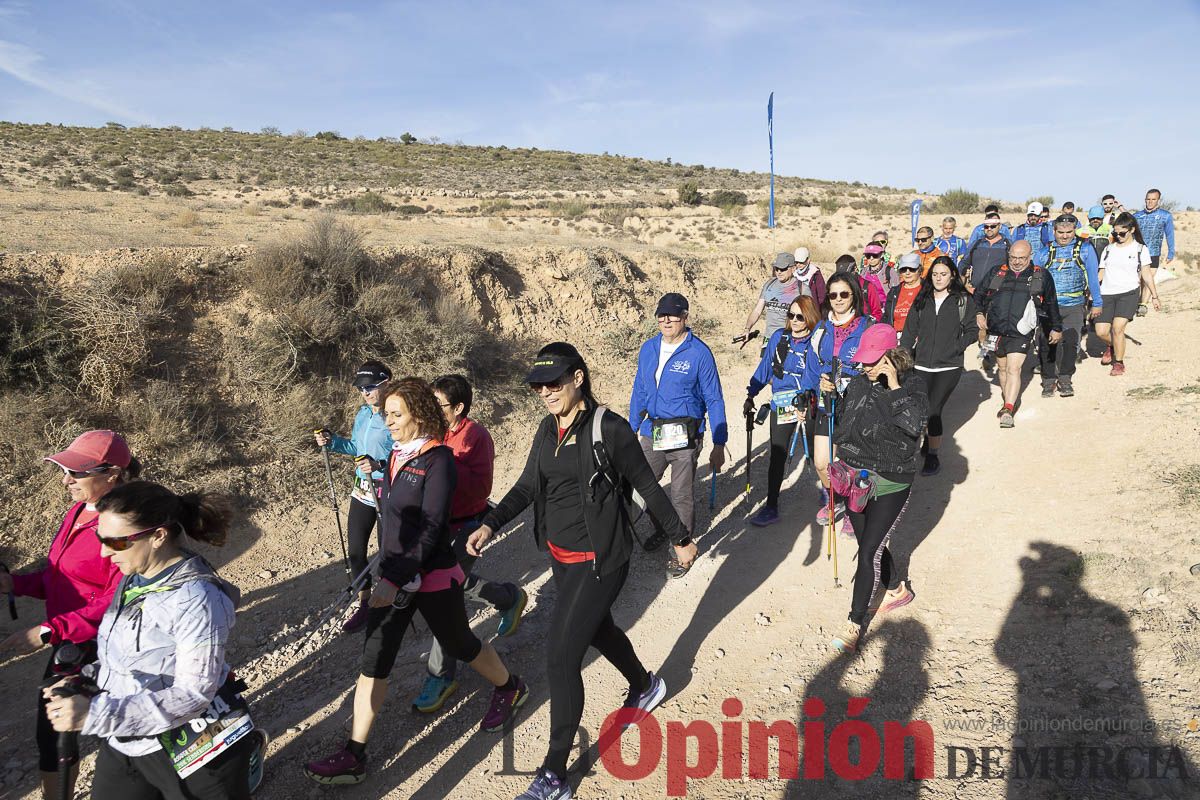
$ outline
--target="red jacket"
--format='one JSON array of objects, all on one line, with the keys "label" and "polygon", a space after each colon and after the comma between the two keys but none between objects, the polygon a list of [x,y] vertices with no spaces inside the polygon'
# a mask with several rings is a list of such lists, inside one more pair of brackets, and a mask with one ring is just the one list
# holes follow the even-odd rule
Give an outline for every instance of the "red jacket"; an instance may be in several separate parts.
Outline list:
[{"label": "red jacket", "polygon": [[[43,570],[12,576],[14,593],[20,596],[34,597],[45,601],[47,618],[45,624],[51,631],[51,641],[56,644],[62,641],[83,642],[95,639],[98,625],[113,596],[121,577],[120,571],[110,560],[100,555],[100,545],[95,533],[97,516],[86,512],[84,503],[76,503],[68,512],[50,546],[47,565]],[[84,522],[75,525],[82,513]]]},{"label": "red jacket", "polygon": [[488,500],[493,484],[494,454],[494,443],[487,429],[470,418],[464,418],[457,429],[447,433],[443,443],[452,450],[458,478],[456,490],[451,504],[450,515],[451,520],[458,520],[479,515],[488,509]]}]

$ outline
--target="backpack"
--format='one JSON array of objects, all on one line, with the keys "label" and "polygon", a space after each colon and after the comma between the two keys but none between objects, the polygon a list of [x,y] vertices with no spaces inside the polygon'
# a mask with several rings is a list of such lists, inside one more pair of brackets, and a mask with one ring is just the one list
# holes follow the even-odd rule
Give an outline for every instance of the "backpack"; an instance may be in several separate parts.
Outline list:
[{"label": "backpack", "polygon": [[[810,345],[815,353],[818,364],[823,367],[828,365],[822,359],[820,351],[820,346],[824,336],[827,327],[831,324],[830,320],[823,320],[814,331],[810,340]],[[863,314],[859,319],[863,319],[867,321],[867,328],[874,324],[874,320],[868,315]]]},{"label": "backpack", "polygon": [[[1025,285],[1029,292],[1031,298],[1040,304],[1044,299],[1045,274],[1044,269],[1033,264],[1028,268],[1033,272]],[[995,270],[992,274],[986,290],[990,293],[994,293],[998,291],[1004,280],[1010,273],[1009,266],[1005,264]]]},{"label": "backpack", "polygon": [[[1085,241],[1077,236],[1071,252],[1072,259],[1078,268],[1085,269],[1085,265],[1081,255],[1081,251]],[[1056,243],[1052,243],[1048,246],[1047,267],[1056,260],[1056,255],[1057,247]]]}]

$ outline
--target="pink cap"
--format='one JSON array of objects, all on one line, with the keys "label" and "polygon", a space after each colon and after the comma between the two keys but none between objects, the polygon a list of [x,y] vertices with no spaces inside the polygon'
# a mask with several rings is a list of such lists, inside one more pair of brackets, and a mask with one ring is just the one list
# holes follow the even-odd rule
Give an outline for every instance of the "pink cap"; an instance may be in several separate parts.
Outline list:
[{"label": "pink cap", "polygon": [[882,246],[875,244],[869,244],[865,246],[863,251],[865,255],[881,255],[885,252]]},{"label": "pink cap", "polygon": [[129,466],[132,456],[122,435],[110,430],[93,430],[81,434],[63,451],[47,457],[43,460],[49,461],[65,469],[78,471],[89,470],[104,464],[125,468]]},{"label": "pink cap", "polygon": [[888,351],[898,346],[898,338],[896,330],[890,325],[878,323],[870,326],[862,335],[854,357],[855,362],[865,364],[875,364]]}]

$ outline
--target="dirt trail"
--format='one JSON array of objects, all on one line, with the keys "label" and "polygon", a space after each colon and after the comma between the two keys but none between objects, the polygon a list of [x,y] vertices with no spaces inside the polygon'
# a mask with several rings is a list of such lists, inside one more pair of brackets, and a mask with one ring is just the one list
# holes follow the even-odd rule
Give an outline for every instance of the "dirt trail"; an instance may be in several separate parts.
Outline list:
[{"label": "dirt trail", "polygon": [[[960,798],[1085,796],[1044,782],[946,778],[946,747],[1014,746],[1008,725],[1018,719],[1150,718],[1161,725],[1156,734],[1062,738],[1098,746],[1133,740],[1180,743],[1193,770],[1200,767],[1200,736],[1186,727],[1200,712],[1200,617],[1195,599],[1200,580],[1187,571],[1200,557],[1194,522],[1200,436],[1200,352],[1188,346],[1200,322],[1200,278],[1187,277],[1163,285],[1166,312],[1133,323],[1127,377],[1111,379],[1095,358],[1080,365],[1074,398],[1041,399],[1035,382],[1026,390],[1015,430],[1001,431],[993,416],[1000,392],[977,371],[967,373],[950,403],[942,474],[917,481],[896,549],[911,552],[916,603],[876,621],[861,656],[851,661],[831,654],[826,643],[848,611],[854,541],[838,539],[842,588],[835,589],[821,533],[811,521],[817,498],[811,466],[788,477],[783,498],[784,521],[766,530],[747,527],[742,496],[745,437],[737,417],[741,394],[757,354],[728,349],[725,334],[711,333],[731,414],[732,473],[721,475],[715,514],[701,501],[702,557],[684,580],[666,581],[661,553],[637,556],[616,613],[647,665],[663,674],[672,692],[658,721],[803,720],[799,706],[806,695],[825,700],[827,733],[845,718],[848,697],[869,697],[868,722],[927,720],[935,736],[935,780],[912,782],[868,779],[874,797]],[[428,633],[422,624],[409,634],[371,748],[371,776],[362,786],[332,791],[314,787],[299,766],[344,739],[359,641],[322,633],[300,658],[288,658],[284,648],[342,580],[328,511],[308,510],[257,515],[258,537],[222,571],[243,588],[246,602],[234,634],[234,663],[268,653],[245,668],[259,719],[274,737],[262,797],[433,798],[515,797],[541,760],[548,726],[542,647],[552,596],[545,561],[522,524],[495,545],[478,566],[481,574],[521,582],[535,599],[518,635],[495,643],[511,667],[529,681],[534,693],[509,738],[475,731],[488,699],[481,680],[467,671],[452,705],[432,720],[406,710],[421,681]],[[33,797],[26,689],[40,667],[41,656],[4,666],[0,685],[19,710],[0,726],[0,766],[21,783],[9,796]],[[725,779],[716,774],[688,783],[688,796],[705,798],[862,796],[860,782]],[[639,783],[617,780],[599,765],[576,792],[586,798],[662,797],[668,788],[665,762]],[[625,695],[615,670],[594,660],[586,668],[588,703],[583,723],[593,744],[603,718]],[[495,495],[509,487],[536,417],[514,425]],[[599,391],[619,410],[625,406],[632,365],[607,365]],[[765,428],[759,428],[754,442],[754,508],[761,501],[766,474]],[[1180,502],[1163,474],[1190,468],[1191,506]],[[728,307],[716,312],[721,332],[737,324],[745,309]],[[1027,745],[1060,744],[1053,734],[1020,734]],[[744,708],[730,718],[721,708],[724,698],[737,697]],[[481,612],[476,631],[490,636],[496,618]],[[1152,783],[1148,796],[1167,794]]]}]

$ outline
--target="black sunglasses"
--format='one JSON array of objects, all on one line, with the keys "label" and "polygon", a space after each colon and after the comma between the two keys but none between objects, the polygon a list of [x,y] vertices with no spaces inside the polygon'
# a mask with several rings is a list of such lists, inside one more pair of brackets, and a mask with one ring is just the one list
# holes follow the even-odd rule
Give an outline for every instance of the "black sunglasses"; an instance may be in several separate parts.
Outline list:
[{"label": "black sunglasses", "polygon": [[531,391],[538,393],[543,389],[547,389],[552,392],[557,392],[564,386],[564,382],[560,379],[552,382],[531,382],[528,384]]},{"label": "black sunglasses", "polygon": [[87,470],[77,470],[65,469],[66,473],[75,479],[82,479],[99,475],[112,469],[113,465],[104,464]]},{"label": "black sunglasses", "polygon": [[124,536],[106,538],[99,535],[98,531],[93,531],[100,544],[114,551],[119,552],[125,551],[130,547],[132,542],[154,532],[166,525],[159,525]]},{"label": "black sunglasses", "polygon": [[909,272],[919,272],[919,267],[907,266],[909,267],[898,267],[897,271],[900,273]]},{"label": "black sunglasses", "polygon": [[794,266],[775,266],[773,271],[780,272],[785,272],[791,270],[795,268]]},{"label": "black sunglasses", "polygon": [[360,392],[364,393],[369,393],[374,391],[381,387],[387,381],[384,381],[379,383],[362,386],[359,387]]},{"label": "black sunglasses", "polygon": [[926,236],[922,237],[916,237],[915,241],[919,243],[920,242],[927,242],[932,240],[933,236]]},{"label": "black sunglasses", "polygon": [[848,299],[854,296],[851,291],[841,291],[839,292],[829,292],[828,297],[836,299]]},{"label": "black sunglasses", "polygon": [[803,313],[786,312],[787,319],[795,321],[804,320],[805,318]]}]

